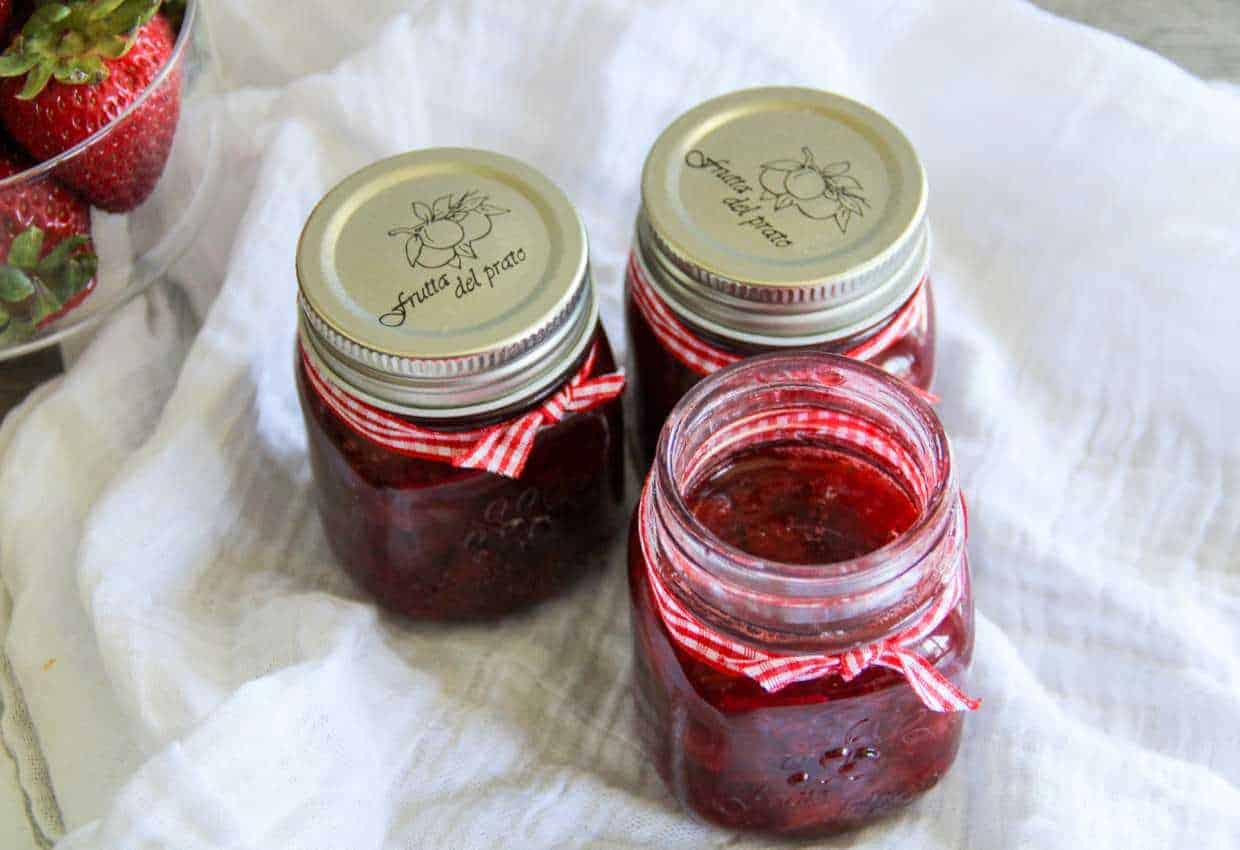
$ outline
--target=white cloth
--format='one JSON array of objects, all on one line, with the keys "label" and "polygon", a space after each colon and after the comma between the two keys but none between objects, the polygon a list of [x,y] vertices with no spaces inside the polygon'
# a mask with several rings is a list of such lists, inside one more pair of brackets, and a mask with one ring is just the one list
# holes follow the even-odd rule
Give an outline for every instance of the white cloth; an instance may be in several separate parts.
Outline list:
[{"label": "white cloth", "polygon": [[896,848],[1234,848],[1240,844],[1240,369],[1235,353],[1240,312],[1240,99],[1134,46],[1013,2],[764,3],[458,2],[215,1],[210,13],[230,90],[224,97],[227,173],[212,217],[169,287],[128,308],[102,331],[65,378],[38,391],[0,430],[0,570],[11,601],[4,646],[41,755],[21,767],[35,821],[69,848],[403,848],[769,846],[694,822],[675,807],[637,744],[628,683],[631,658],[619,539],[608,570],[560,600],[490,627],[413,625],[382,615],[339,573],[311,504],[304,435],[292,382],[296,236],[311,206],[336,179],[376,158],[428,144],[496,148],[537,165],[567,190],[586,220],[608,331],[623,346],[618,300],[644,153],[659,130],[684,109],[717,93],[757,84],[801,84],[836,90],[876,106],[910,134],[930,173],[940,334],[938,392],[970,500],[979,616],[974,690],[983,698],[951,774],[906,813],[830,845]]}]

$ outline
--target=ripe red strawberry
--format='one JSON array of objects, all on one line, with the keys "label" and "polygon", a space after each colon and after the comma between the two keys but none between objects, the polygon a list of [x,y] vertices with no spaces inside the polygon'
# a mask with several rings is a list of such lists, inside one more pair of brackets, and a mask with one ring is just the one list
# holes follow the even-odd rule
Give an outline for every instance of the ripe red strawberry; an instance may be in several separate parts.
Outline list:
[{"label": "ripe red strawberry", "polygon": [[[34,157],[43,161],[67,150],[108,124],[139,98],[167,63],[176,41],[167,19],[156,13],[160,0],[76,0],[39,5],[0,62],[0,117],[12,138]],[[159,86],[120,125],[110,129],[107,137],[58,169],[56,175],[101,209],[122,213],[139,205],[149,196],[165,167],[179,117],[181,69],[172,68]]]},{"label": "ripe red strawberry", "polygon": [[[90,249],[90,213],[86,203],[49,176],[37,181],[25,181],[13,186],[0,185],[0,343],[20,341],[73,309],[93,291],[97,259]],[[0,147],[0,183],[32,165],[26,158]]]}]

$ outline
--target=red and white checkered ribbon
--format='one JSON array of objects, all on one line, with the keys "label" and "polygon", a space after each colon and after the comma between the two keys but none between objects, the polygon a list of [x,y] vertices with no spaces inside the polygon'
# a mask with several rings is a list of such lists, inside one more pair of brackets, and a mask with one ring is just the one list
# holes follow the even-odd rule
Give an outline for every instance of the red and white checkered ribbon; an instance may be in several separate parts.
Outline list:
[{"label": "red and white checkered ribbon", "polygon": [[[638,536],[657,608],[673,640],[685,651],[719,671],[750,678],[771,694],[794,683],[836,674],[849,682],[871,666],[885,667],[900,672],[927,708],[937,712],[974,711],[981,702],[968,696],[943,675],[918,651],[921,645],[959,603],[965,587],[967,564],[964,548],[947,572],[942,590],[932,606],[911,625],[884,640],[837,654],[786,655],[759,650],[721,634],[690,613],[669,590],[655,566],[660,558],[671,559],[673,568],[682,574],[702,573],[672,546],[655,553],[647,523],[651,485],[648,479],[639,508]],[[809,433],[851,443],[866,452],[876,453],[893,463],[903,473],[912,462],[906,450],[863,419],[834,411],[806,410],[755,415],[728,425],[720,434],[725,441],[721,446],[712,435],[709,455],[701,454],[690,461],[684,479],[691,479],[696,469],[730,445],[790,439]],[[924,485],[914,493],[922,502],[927,496]],[[907,483],[917,482],[918,476],[907,476]]]},{"label": "red and white checkered ribbon", "polygon": [[[695,334],[676,316],[650,284],[636,253],[630,253],[629,272],[634,303],[662,346],[680,362],[698,375],[704,376],[741,360],[743,356],[718,348]],[[924,280],[912,297],[879,332],[842,354],[854,359],[865,361],[875,358],[925,321],[928,310],[927,291]],[[938,400],[933,394],[913,385],[914,391],[932,403]]]},{"label": "red and white checkered ribbon", "polygon": [[319,398],[351,428],[372,442],[407,456],[448,464],[455,467],[484,470],[511,478],[520,478],[532,450],[537,432],[564,419],[570,414],[587,412],[614,400],[623,392],[625,381],[623,370],[599,376],[591,376],[599,353],[596,341],[579,370],[561,388],[538,407],[519,417],[479,429],[448,431],[414,425],[394,414],[371,405],[341,389],[320,373],[303,346],[300,353],[310,384]]}]

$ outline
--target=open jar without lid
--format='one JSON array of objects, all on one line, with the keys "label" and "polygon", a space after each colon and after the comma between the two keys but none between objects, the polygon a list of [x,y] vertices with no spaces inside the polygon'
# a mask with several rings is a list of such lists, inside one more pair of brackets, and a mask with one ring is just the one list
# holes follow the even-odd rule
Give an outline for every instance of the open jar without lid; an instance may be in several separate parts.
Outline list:
[{"label": "open jar without lid", "polygon": [[500,615],[551,595],[598,560],[597,551],[617,525],[623,493],[620,393],[624,385],[600,322],[590,278],[585,230],[565,195],[538,172],[510,158],[474,149],[431,149],[379,161],[346,179],[327,194],[308,219],[297,253],[300,314],[296,369],[319,508],[327,538],[342,565],[383,604],[408,616],[447,619]]},{"label": "open jar without lid", "polygon": [[928,277],[929,253],[926,176],[912,144],[888,119],[862,104],[825,92],[796,88],[761,88],[734,93],[703,103],[674,121],[653,144],[642,174],[642,202],[626,284],[631,381],[639,457],[649,464],[662,423],[678,399],[703,376],[744,356],[805,347],[850,356],[876,365],[927,391],[934,372],[934,312]]},{"label": "open jar without lid", "polygon": [[965,713],[978,705],[962,691],[973,648],[973,614],[965,543],[966,519],[946,437],[934,412],[906,384],[867,364],[835,355],[802,352],[762,355],[719,371],[690,390],[669,418],[632,524],[629,552],[635,646],[635,687],[642,738],[661,775],[683,806],[727,827],[800,835],[824,834],[863,825],[911,801],[935,784],[953,764]]}]

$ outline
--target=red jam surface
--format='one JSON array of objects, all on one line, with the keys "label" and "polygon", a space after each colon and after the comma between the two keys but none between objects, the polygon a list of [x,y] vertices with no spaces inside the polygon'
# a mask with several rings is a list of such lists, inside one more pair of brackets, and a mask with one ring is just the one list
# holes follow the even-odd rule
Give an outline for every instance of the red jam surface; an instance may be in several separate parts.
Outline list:
[{"label": "red jam surface", "polygon": [[[626,317],[629,340],[629,386],[635,401],[637,447],[640,461],[648,466],[653,459],[659,435],[667,416],[678,401],[701,377],[683,364],[662,346],[632,298],[632,280],[626,283]],[[934,377],[935,355],[935,330],[933,293],[926,282],[928,306],[925,322],[915,327],[870,363],[928,391]],[[813,347],[824,352],[841,353],[853,348],[883,329],[885,322],[859,334]],[[743,346],[706,334],[699,335],[720,349],[744,356],[750,356],[772,350],[751,346]]]},{"label": "red jam surface", "polygon": [[897,482],[875,465],[848,453],[805,446],[774,446],[743,452],[694,488],[687,496],[688,507],[707,529],[730,545],[767,560],[799,564],[824,564],[857,558],[891,542],[915,523],[919,511],[913,500]]},{"label": "red jam surface", "polygon": [[[952,765],[959,743],[964,715],[935,713],[925,708],[903,678],[893,671],[873,667],[846,684],[838,675],[794,684],[770,695],[750,679],[721,672],[687,654],[672,642],[654,606],[641,549],[634,536],[630,541],[630,579],[634,605],[637,697],[640,729],[661,774],[681,802],[704,817],[726,827],[798,835],[822,835],[860,826],[903,806],[934,785]],[[907,529],[917,518],[916,506],[899,484],[869,462],[839,452],[802,447],[761,448],[735,459],[687,495],[691,511],[718,537],[752,554],[796,563],[821,563],[871,552]],[[922,645],[922,652],[948,678],[961,685],[972,653],[972,602],[967,591],[963,601]]]},{"label": "red jam surface", "polygon": [[[621,519],[623,495],[622,421],[619,399],[595,410],[573,415],[538,432],[533,450],[520,480],[400,455],[358,435],[313,394],[298,356],[298,387],[307,429],[318,504],[329,543],[344,568],[385,607],[414,618],[467,619],[497,616],[530,605],[560,591],[592,566],[602,563],[598,552]],[[601,330],[597,372],[615,371],[613,355]],[[472,421],[458,427],[480,428],[490,422]],[[504,418],[521,415],[528,409],[505,414]]]}]

